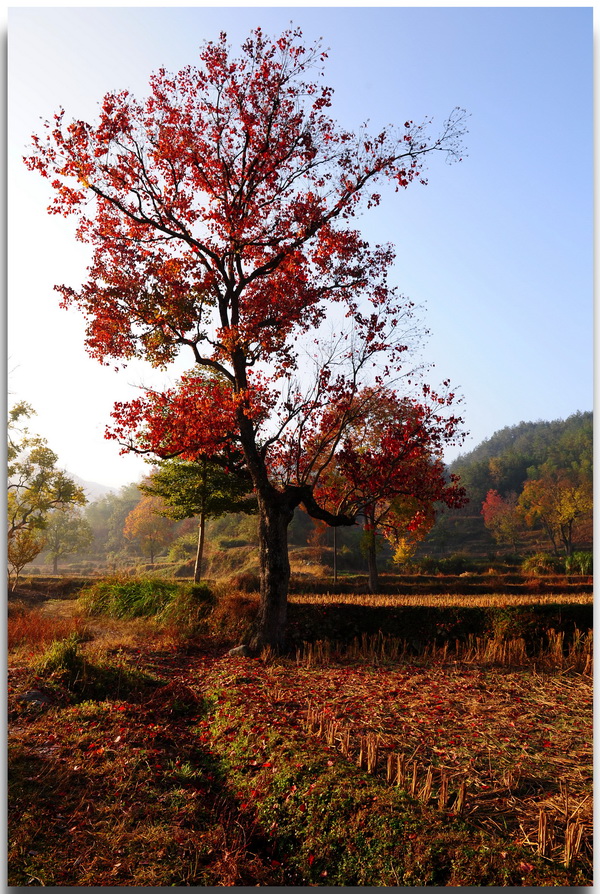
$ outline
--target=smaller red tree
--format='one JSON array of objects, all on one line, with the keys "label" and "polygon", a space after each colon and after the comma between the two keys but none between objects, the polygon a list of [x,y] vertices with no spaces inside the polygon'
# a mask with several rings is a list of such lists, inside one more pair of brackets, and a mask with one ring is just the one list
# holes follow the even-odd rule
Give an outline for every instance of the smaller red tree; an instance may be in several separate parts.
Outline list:
[{"label": "smaller red tree", "polygon": [[511,493],[505,499],[497,491],[492,489],[488,492],[481,511],[486,527],[498,543],[510,543],[514,548],[518,544],[521,530],[523,525],[522,518],[517,503],[517,494]]},{"label": "smaller red tree", "polygon": [[456,476],[447,474],[442,459],[442,448],[460,440],[459,427],[462,421],[458,416],[444,414],[456,399],[454,393],[437,394],[425,385],[422,402],[407,397],[401,398],[391,389],[364,389],[359,396],[359,409],[352,424],[347,429],[335,456],[335,464],[318,489],[319,499],[332,505],[334,512],[363,517],[366,537],[370,592],[378,591],[377,538],[383,534],[396,544],[403,536],[425,532],[435,519],[436,507],[442,504],[455,507],[463,506],[467,497]]}]

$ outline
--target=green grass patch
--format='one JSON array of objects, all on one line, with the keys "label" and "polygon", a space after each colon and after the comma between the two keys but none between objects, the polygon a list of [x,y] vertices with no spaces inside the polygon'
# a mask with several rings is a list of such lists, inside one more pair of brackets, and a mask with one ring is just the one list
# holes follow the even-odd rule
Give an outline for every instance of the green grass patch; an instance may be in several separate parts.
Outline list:
[{"label": "green grass patch", "polygon": [[81,592],[80,599],[85,614],[92,616],[102,615],[118,619],[148,618],[152,617],[165,622],[179,622],[206,614],[212,605],[213,599],[211,590],[205,585],[184,584],[159,579],[115,577],[96,582]]}]

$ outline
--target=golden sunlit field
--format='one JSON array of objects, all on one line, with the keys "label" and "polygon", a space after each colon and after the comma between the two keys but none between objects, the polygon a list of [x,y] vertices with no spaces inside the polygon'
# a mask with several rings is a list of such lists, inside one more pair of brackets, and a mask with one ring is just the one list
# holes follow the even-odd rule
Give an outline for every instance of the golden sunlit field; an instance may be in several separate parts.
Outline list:
[{"label": "golden sunlit field", "polygon": [[[210,588],[141,581],[98,582],[84,594],[61,592],[58,582],[28,582],[9,604],[9,885],[224,886],[236,885],[501,886],[590,885],[592,869],[592,681],[591,594],[433,594],[293,594],[290,599],[290,655],[228,656],[228,649],[242,641],[256,609],[256,596],[219,585]],[[117,618],[107,599],[118,591],[121,614],[127,598],[143,616]]]}]

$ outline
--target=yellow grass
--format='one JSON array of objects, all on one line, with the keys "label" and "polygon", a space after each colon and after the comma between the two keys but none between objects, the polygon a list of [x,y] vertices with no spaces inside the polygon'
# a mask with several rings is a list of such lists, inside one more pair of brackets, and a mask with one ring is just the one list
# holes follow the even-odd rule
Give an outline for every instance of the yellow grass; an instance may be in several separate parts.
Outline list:
[{"label": "yellow grass", "polygon": [[290,594],[288,598],[291,603],[323,604],[332,603],[372,606],[484,607],[498,607],[524,605],[557,604],[592,604],[594,595],[588,593],[566,594],[562,593],[550,594],[510,594],[492,593],[464,595],[460,594],[376,594],[328,593],[318,594]]}]

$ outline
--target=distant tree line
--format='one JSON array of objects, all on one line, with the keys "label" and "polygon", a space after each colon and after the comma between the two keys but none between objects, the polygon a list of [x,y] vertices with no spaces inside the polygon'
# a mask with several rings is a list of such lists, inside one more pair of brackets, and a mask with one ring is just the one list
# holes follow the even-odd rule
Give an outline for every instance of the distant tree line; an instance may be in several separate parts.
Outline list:
[{"label": "distant tree line", "polygon": [[[343,500],[345,492],[360,493],[365,505],[377,506],[378,515],[364,513],[356,526],[334,531],[297,507],[289,531],[290,547],[309,547],[312,559],[348,571],[368,571],[376,586],[375,555],[381,563],[409,561],[420,539],[422,556],[445,536],[447,518],[478,517],[496,543],[520,550],[525,530],[537,530],[553,553],[570,555],[582,543],[589,545],[592,539],[593,418],[591,411],[553,422],[524,423],[500,430],[470,453],[459,457],[444,474],[425,449],[420,455],[420,465],[404,462],[402,448],[395,446],[399,471],[390,482],[389,499],[379,504],[369,503],[370,476],[353,477],[353,455],[349,445],[344,456],[347,468],[341,466],[328,482],[331,500]],[[144,562],[153,565],[157,559],[198,580],[219,566],[226,569],[229,549],[240,545],[256,550],[259,541],[255,501],[250,483],[231,474],[214,462],[162,461],[141,483],[134,483],[87,505],[82,489],[57,467],[57,458],[42,438],[31,434],[24,424],[34,411],[24,403],[16,405],[9,413],[9,561],[14,577],[35,560],[52,564],[54,572],[68,559],[113,572]],[[379,420],[370,420],[368,430],[358,432],[357,445],[363,459],[371,438],[372,474],[388,474],[391,464],[376,452],[393,444],[389,432],[402,432],[402,445],[409,443],[406,413],[391,430],[387,414],[382,443],[378,437]],[[464,509],[457,482],[464,487],[469,502]],[[434,498],[448,494],[457,496],[440,505]],[[450,538],[446,552],[462,548]],[[421,497],[402,494],[402,487]]]}]

